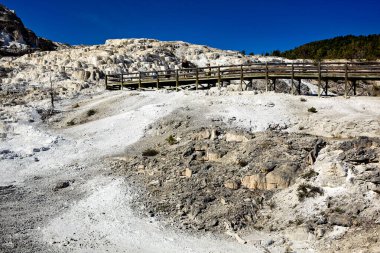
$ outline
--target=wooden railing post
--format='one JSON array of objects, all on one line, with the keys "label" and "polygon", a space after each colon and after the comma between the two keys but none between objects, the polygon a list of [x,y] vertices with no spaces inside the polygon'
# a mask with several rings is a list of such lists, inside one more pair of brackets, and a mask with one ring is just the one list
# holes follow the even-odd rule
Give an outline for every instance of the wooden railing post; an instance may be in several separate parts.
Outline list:
[{"label": "wooden railing post", "polygon": [[345,63],[345,90],[344,97],[347,98],[348,94],[348,90],[347,92],[348,86],[348,65],[349,64]]},{"label": "wooden railing post", "polygon": [[196,71],[196,90],[198,90],[199,82],[199,71],[197,66]]},{"label": "wooden railing post", "polygon": [[299,83],[298,86],[298,94],[301,95],[301,91],[302,79],[299,79],[298,82]]},{"label": "wooden railing post", "polygon": [[220,90],[221,86],[221,74],[220,67],[218,67],[218,87]]},{"label": "wooden railing post", "polygon": [[157,75],[156,78],[156,87],[158,91],[159,89],[159,84],[160,80],[159,79],[159,74],[157,71],[156,74]]},{"label": "wooden railing post", "polygon": [[265,63],[266,67],[266,92],[268,92],[269,82],[269,72],[268,63],[267,62]]},{"label": "wooden railing post", "polygon": [[328,79],[326,79],[325,90],[325,96],[328,96]]},{"label": "wooden railing post", "polygon": [[358,95],[357,94],[356,89],[356,80],[352,80],[353,90],[354,96]]},{"label": "wooden railing post", "polygon": [[318,65],[318,97],[322,96],[321,95],[321,63],[319,60]]},{"label": "wooden railing post", "polygon": [[108,88],[108,75],[105,75],[105,84],[107,90]]},{"label": "wooden railing post", "polygon": [[239,72],[241,72],[240,85],[240,90],[243,91],[243,87],[241,86],[243,86],[244,76],[243,69],[243,65],[239,66],[241,67],[241,71]]},{"label": "wooden railing post", "polygon": [[123,88],[124,82],[123,78],[123,74],[120,74],[121,80],[121,91]]},{"label": "wooden railing post", "polygon": [[294,63],[292,63],[291,69],[292,67],[292,71],[291,76],[292,74],[291,79],[291,92],[293,96],[294,94]]},{"label": "wooden railing post", "polygon": [[140,70],[139,72],[139,81],[138,88],[140,92],[141,90],[141,89],[142,79],[141,81],[142,75]]},{"label": "wooden railing post", "polygon": [[176,73],[176,90],[178,93],[179,81],[179,71],[177,68]]}]

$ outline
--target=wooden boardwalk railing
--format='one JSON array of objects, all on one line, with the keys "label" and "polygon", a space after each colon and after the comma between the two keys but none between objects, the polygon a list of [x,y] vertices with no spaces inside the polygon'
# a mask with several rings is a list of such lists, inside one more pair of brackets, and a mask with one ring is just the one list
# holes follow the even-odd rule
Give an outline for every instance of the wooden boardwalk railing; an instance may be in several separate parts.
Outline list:
[{"label": "wooden boardwalk railing", "polygon": [[[356,82],[359,80],[380,80],[380,62],[336,62],[322,63],[255,63],[246,65],[213,66],[209,67],[180,69],[175,70],[157,71],[127,73],[106,75],[106,89],[121,89],[124,87],[134,89],[141,89],[146,87],[155,88],[171,87],[177,90],[183,85],[194,84],[197,90],[199,85],[205,83],[221,86],[223,81],[240,80],[240,88],[242,89],[243,81],[251,81],[255,79],[266,79],[266,91],[271,90],[271,82],[275,85],[277,79],[287,79],[291,80],[291,91],[294,95],[295,89],[300,89],[300,85],[296,87],[295,80],[300,84],[302,79],[313,79],[318,80],[318,94],[320,97],[322,90],[322,81],[326,81],[331,80],[336,81],[343,80],[345,84],[344,95],[347,96],[348,90],[352,88],[356,96]],[[326,85],[324,91],[327,95],[327,89],[328,85]]]}]

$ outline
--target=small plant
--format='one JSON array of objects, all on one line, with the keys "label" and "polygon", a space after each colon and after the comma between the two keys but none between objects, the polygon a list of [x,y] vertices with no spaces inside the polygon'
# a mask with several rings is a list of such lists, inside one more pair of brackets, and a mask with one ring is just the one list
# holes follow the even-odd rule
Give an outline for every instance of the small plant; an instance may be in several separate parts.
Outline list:
[{"label": "small plant", "polygon": [[71,120],[66,123],[68,127],[69,126],[74,126],[76,124],[73,118],[72,120]]},{"label": "small plant", "polygon": [[307,171],[302,174],[301,176],[303,179],[310,180],[310,179],[319,175],[319,173],[315,172],[315,171],[311,169]]},{"label": "small plant", "polygon": [[304,128],[303,126],[299,126],[299,130],[301,131],[305,129]]},{"label": "small plant", "polygon": [[147,149],[142,152],[142,156],[147,156],[145,157],[150,156],[155,156],[160,153],[156,150],[154,149]]},{"label": "small plant", "polygon": [[173,145],[177,143],[177,141],[173,135],[170,135],[167,139],[166,137],[166,141],[167,141],[169,145]]},{"label": "small plant", "polygon": [[345,210],[339,207],[337,207],[332,210],[335,212],[341,214],[345,213]]},{"label": "small plant", "polygon": [[248,162],[244,160],[239,160],[239,162],[238,162],[240,167],[244,167],[248,165]]},{"label": "small plant", "polygon": [[77,102],[76,104],[71,107],[73,108],[79,108],[80,106]]},{"label": "small plant", "polygon": [[304,98],[300,98],[301,103],[302,102],[305,102],[308,101]]},{"label": "small plant", "polygon": [[270,201],[268,204],[269,208],[272,210],[276,207],[276,203],[274,201]]},{"label": "small plant", "polygon": [[318,113],[317,112],[316,108],[312,107],[308,109],[308,112],[314,113]]},{"label": "small plant", "polygon": [[301,184],[300,186],[299,184],[297,191],[297,195],[299,199],[299,201],[303,201],[306,198],[312,197],[316,197],[318,195],[316,194],[323,195],[324,193],[324,192],[322,188],[313,186],[309,184]]},{"label": "small plant", "polygon": [[89,109],[91,110],[87,111],[87,116],[90,117],[96,114],[97,111],[93,109]]}]

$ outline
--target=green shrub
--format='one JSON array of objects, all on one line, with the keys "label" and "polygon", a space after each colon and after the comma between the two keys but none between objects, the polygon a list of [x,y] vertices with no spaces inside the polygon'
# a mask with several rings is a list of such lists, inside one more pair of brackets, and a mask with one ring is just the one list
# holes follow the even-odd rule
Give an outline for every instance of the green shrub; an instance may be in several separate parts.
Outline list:
[{"label": "green shrub", "polygon": [[306,198],[312,197],[316,197],[318,195],[316,194],[323,195],[324,193],[324,192],[322,188],[313,186],[309,184],[302,184],[298,186],[297,191],[297,195],[299,199],[299,201],[303,201]]},{"label": "green shrub", "polygon": [[66,123],[68,127],[69,126],[74,126],[76,124],[73,118],[72,120],[71,120]]},{"label": "green shrub", "polygon": [[170,144],[168,145],[173,145],[177,143],[177,140],[173,137],[175,136],[171,135],[167,138],[166,137],[166,141]]},{"label": "green shrub", "polygon": [[339,207],[337,207],[332,210],[335,212],[341,214],[345,213],[345,210]]},{"label": "green shrub", "polygon": [[91,110],[87,111],[87,116],[90,117],[96,114],[97,112],[97,111],[93,109],[89,109]]},{"label": "green shrub", "polygon": [[302,102],[305,102],[308,101],[304,98],[300,98],[301,103]]},{"label": "green shrub", "polygon": [[238,162],[240,166],[240,167],[244,167],[248,165],[248,162],[244,160],[239,160],[239,162]]},{"label": "green shrub", "polygon": [[314,113],[318,113],[317,112],[316,108],[312,107],[308,109],[308,112]]},{"label": "green shrub", "polygon": [[315,172],[315,171],[311,169],[307,171],[302,174],[301,177],[307,180],[311,180],[310,179],[319,175],[319,173]]},{"label": "green shrub", "polygon": [[147,149],[142,152],[142,156],[155,156],[160,153],[156,150],[152,149]]}]

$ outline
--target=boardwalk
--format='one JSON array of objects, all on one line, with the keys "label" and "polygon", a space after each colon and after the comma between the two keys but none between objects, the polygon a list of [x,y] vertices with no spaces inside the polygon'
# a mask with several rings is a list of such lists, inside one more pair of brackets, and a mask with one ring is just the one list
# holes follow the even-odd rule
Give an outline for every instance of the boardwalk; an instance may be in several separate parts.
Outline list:
[{"label": "boardwalk", "polygon": [[318,95],[322,95],[322,90],[326,95],[328,92],[328,81],[344,81],[344,95],[346,96],[351,89],[356,96],[356,85],[357,81],[375,80],[380,80],[380,62],[350,62],[344,63],[333,62],[329,63],[257,63],[246,65],[214,66],[201,68],[194,68],[160,71],[140,72],[124,74],[115,74],[106,76],[106,89],[117,89],[128,88],[132,89],[153,88],[174,88],[177,90],[183,86],[188,85],[194,85],[196,90],[204,83],[220,86],[225,82],[240,80],[240,88],[242,89],[244,82],[251,82],[256,79],[262,79],[266,80],[266,91],[276,90],[276,79],[286,79],[291,80],[291,93],[294,94],[300,90],[300,84],[302,79],[313,80],[318,80]]}]

